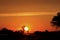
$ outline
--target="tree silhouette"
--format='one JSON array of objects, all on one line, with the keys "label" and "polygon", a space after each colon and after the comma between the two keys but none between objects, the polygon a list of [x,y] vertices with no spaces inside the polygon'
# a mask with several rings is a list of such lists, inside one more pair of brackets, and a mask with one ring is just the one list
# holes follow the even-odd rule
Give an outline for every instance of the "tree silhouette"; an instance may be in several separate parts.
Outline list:
[{"label": "tree silhouette", "polygon": [[54,16],[51,22],[52,25],[56,27],[56,32],[59,26],[60,28],[60,11],[59,13],[58,11],[57,16]]}]

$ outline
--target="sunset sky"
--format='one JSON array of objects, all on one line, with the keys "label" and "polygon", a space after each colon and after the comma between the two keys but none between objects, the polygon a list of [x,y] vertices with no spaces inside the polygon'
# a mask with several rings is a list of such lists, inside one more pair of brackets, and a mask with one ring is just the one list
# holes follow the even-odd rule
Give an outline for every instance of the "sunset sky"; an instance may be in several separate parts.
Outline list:
[{"label": "sunset sky", "polygon": [[56,29],[53,27],[51,27],[50,22],[52,20],[53,16],[54,16],[58,13],[56,12],[60,12],[60,0],[0,0],[0,29],[4,27],[6,27],[7,28],[15,31],[16,30],[20,30],[23,24],[24,25],[28,25],[30,29],[31,32],[38,31],[45,31],[46,30],[53,31]]}]

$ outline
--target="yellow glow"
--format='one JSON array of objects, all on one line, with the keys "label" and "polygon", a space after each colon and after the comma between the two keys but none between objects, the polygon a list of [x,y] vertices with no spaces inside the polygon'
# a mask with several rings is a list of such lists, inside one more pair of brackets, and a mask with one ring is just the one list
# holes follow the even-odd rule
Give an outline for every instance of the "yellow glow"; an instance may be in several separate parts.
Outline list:
[{"label": "yellow glow", "polygon": [[9,13],[1,14],[0,15],[1,16],[30,16],[41,15],[56,15],[56,12],[25,12],[23,13],[11,13],[7,14]]},{"label": "yellow glow", "polygon": [[22,30],[22,28],[17,28],[17,30]]},{"label": "yellow glow", "polygon": [[23,29],[26,31],[30,30],[29,29],[27,26]]}]

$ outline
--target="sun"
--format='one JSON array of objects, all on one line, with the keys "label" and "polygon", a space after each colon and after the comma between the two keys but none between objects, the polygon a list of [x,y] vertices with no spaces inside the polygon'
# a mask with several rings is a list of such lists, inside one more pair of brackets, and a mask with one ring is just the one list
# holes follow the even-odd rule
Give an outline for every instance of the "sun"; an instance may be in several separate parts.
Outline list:
[{"label": "sun", "polygon": [[25,26],[24,29],[25,31],[29,31],[29,30],[28,26]]}]

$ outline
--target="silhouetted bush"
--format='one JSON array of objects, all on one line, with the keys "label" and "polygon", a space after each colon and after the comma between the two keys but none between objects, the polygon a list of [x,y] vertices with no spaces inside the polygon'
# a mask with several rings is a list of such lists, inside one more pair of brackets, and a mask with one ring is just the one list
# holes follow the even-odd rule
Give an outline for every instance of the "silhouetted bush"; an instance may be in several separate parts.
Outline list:
[{"label": "silhouetted bush", "polygon": [[52,18],[51,25],[56,27],[56,31],[59,26],[60,28],[60,11],[59,13],[58,11],[57,16],[55,16]]},{"label": "silhouetted bush", "polygon": [[49,40],[56,39],[60,39],[60,31],[56,32],[52,32],[44,31],[46,32],[35,31],[35,32],[31,34],[31,32],[29,35],[25,35],[23,31],[22,30],[13,32],[12,30],[9,30],[5,28],[4,27],[1,31],[0,29],[0,40],[4,40],[2,39],[7,40],[40,40],[45,39],[43,40],[47,40],[51,39]]}]

